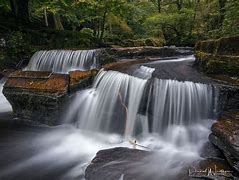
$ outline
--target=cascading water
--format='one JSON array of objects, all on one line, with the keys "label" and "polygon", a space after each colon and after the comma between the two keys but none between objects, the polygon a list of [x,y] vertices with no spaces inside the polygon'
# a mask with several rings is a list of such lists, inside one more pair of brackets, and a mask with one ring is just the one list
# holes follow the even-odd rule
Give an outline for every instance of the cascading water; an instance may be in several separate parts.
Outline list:
[{"label": "cascading water", "polygon": [[[134,135],[140,125],[140,129],[148,132],[159,133],[173,126],[188,126],[198,124],[203,124],[203,120],[214,119],[216,115],[216,97],[214,89],[212,86],[204,84],[189,82],[181,82],[174,80],[163,80],[155,79],[152,81],[138,78],[114,71],[101,71],[96,78],[92,88],[78,93],[67,115],[64,119],[68,120],[75,116],[79,128],[82,129],[103,132],[116,132],[124,127],[127,135]],[[145,114],[139,114],[139,108],[143,103],[147,103],[148,106]],[[147,92],[147,85],[151,87],[151,93],[145,94]],[[141,102],[143,94],[146,98],[148,102]],[[151,73],[153,72],[153,68],[149,68]],[[148,70],[148,75],[150,74]]]},{"label": "cascading water", "polygon": [[[200,159],[199,151],[206,142],[210,131],[209,129],[216,115],[217,97],[217,91],[213,86],[204,84],[189,82],[181,82],[174,80],[160,80],[158,79],[148,80],[136,78],[128,75],[113,71],[101,71],[96,78],[93,88],[79,92],[70,108],[66,119],[71,119],[71,117],[76,117],[78,125],[81,129],[105,134],[110,137],[109,133],[124,133],[126,139],[137,138],[138,143],[151,149],[157,151],[152,161],[158,169],[152,168],[154,172],[145,169],[145,173],[156,173],[158,178],[169,178],[169,174],[173,176],[181,171],[181,169],[196,160]],[[140,106],[145,103],[149,105],[144,110],[140,110]],[[145,102],[145,96],[149,101]]]},{"label": "cascading water", "polygon": [[98,66],[97,54],[97,50],[78,50],[74,51],[70,50],[52,50],[48,51],[39,51],[34,54],[25,70],[30,71],[50,71],[60,73],[68,73],[69,71],[76,70],[87,70],[95,68]]},{"label": "cascading water", "polygon": [[1,106],[0,111],[0,113],[8,112],[12,111],[12,108],[10,104],[5,97],[2,92],[5,81],[5,79],[1,79],[0,82],[0,108]]},{"label": "cascading water", "polygon": [[213,97],[215,92],[213,87],[209,85],[197,83],[189,82],[181,82],[174,80],[163,80],[155,79],[152,86],[152,112],[153,116],[152,129],[153,132],[161,132],[166,128],[172,125],[180,125],[182,126],[195,124],[200,123],[204,120],[212,119],[216,118],[216,98]]},{"label": "cascading water", "polygon": [[153,68],[152,68],[145,66],[141,65],[143,66],[139,66],[141,67],[134,72],[134,76],[139,77],[137,78],[150,79],[152,77],[152,73],[156,70]]},{"label": "cascading water", "polygon": [[[155,180],[162,179],[174,179],[193,162],[200,159],[200,150],[207,140],[212,122],[216,115],[216,103],[217,93],[214,86],[190,82],[181,82],[173,80],[168,80],[150,79],[153,71],[144,66],[136,74],[143,79],[138,78],[114,71],[100,71],[95,80],[92,88],[80,91],[73,97],[74,101],[69,106],[64,120],[68,122],[74,121],[79,128],[64,126],[51,129],[45,133],[38,134],[34,131],[29,134],[19,137],[20,133],[16,135],[15,139],[6,142],[6,151],[2,150],[1,154],[0,161],[4,160],[10,155],[12,159],[12,164],[6,160],[8,166],[0,167],[0,179],[6,179],[8,178],[25,180],[30,177],[38,180],[40,176],[49,178],[49,172],[53,172],[53,179],[80,179],[84,179],[84,171],[86,167],[99,150],[113,147],[133,147],[128,143],[128,139],[136,138],[138,144],[147,147],[153,151],[152,156],[144,162],[144,166],[139,166],[139,161],[128,165],[136,168],[133,171],[146,175],[155,175]],[[21,157],[20,160],[13,156],[21,154],[28,154],[26,159]],[[41,167],[40,173],[31,173],[39,169]],[[70,169],[65,170],[66,166]]]},{"label": "cascading water", "polygon": [[142,96],[147,80],[140,79],[132,76],[114,71],[101,71],[96,78],[92,88],[79,93],[77,96],[72,108],[65,119],[71,119],[69,118],[77,116],[79,128],[89,130],[104,132],[111,132],[118,129],[122,131],[126,125],[125,133],[131,134],[134,128],[137,114],[139,106]]}]

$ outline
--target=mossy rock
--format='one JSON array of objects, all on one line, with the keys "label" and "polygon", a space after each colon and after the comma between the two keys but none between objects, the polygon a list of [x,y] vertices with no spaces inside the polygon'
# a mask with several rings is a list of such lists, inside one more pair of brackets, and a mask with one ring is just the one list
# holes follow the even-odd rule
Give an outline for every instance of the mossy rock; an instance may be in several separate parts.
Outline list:
[{"label": "mossy rock", "polygon": [[162,39],[154,38],[149,38],[145,40],[145,42],[146,46],[147,46],[162,47],[165,43]]},{"label": "mossy rock", "polygon": [[146,46],[145,41],[144,39],[138,39],[133,41],[134,43],[134,45],[135,47]]},{"label": "mossy rock", "polygon": [[239,56],[239,36],[234,36],[232,37],[228,37],[220,38],[218,41],[217,54],[224,55],[232,55]]},{"label": "mossy rock", "polygon": [[202,51],[206,53],[216,54],[221,55],[230,55],[239,56],[239,36],[234,36],[232,37],[225,37],[218,39],[214,40],[200,41],[196,43],[195,48],[196,51]]}]

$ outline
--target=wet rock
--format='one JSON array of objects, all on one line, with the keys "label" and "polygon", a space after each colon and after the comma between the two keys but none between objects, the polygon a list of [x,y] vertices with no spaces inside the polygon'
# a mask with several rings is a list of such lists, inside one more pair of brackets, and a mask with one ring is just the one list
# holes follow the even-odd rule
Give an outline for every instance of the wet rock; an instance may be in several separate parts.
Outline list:
[{"label": "wet rock", "polygon": [[219,109],[220,115],[222,115],[229,112],[239,112],[239,87],[237,86],[230,86],[220,85],[219,88],[219,101],[218,99]]},{"label": "wet rock", "polygon": [[135,58],[150,57],[154,56],[161,57],[168,57],[184,55],[192,55],[192,50],[191,48],[181,47],[157,47],[141,46],[143,47],[138,47],[120,48],[109,48],[104,50],[108,53],[108,54],[112,56],[116,59],[129,58]]},{"label": "wet rock", "polygon": [[0,76],[4,77],[8,77],[9,75],[15,71],[15,69],[5,69],[2,71],[0,71]]},{"label": "wet rock", "polygon": [[239,114],[237,111],[236,113],[232,113],[225,115],[217,122],[213,124],[212,128],[212,132],[209,137],[209,140],[221,150],[225,156],[228,162],[235,170],[239,172]]},{"label": "wet rock", "polygon": [[106,64],[102,66],[105,70],[118,70],[118,69],[123,67],[127,67],[134,64],[138,64],[148,62],[151,60],[147,58],[143,58],[145,59],[135,59],[124,61],[119,61]]},{"label": "wet rock", "polygon": [[135,180],[157,180],[161,179],[174,180],[178,179],[182,180],[195,179],[219,179],[234,178],[236,175],[225,160],[218,158],[210,158],[204,159],[197,161],[192,162],[184,167],[180,167],[176,172],[175,170],[176,166],[170,167],[173,169],[164,169],[159,166],[165,166],[158,163],[160,162],[159,158],[161,157],[154,153],[140,150],[125,148],[113,148],[113,149],[100,150],[87,168],[85,172],[85,178],[88,180],[110,180],[114,179]]},{"label": "wet rock", "polygon": [[126,148],[122,148],[118,147],[120,148],[116,148],[104,150],[99,151],[96,156],[92,161],[90,165],[87,168],[85,174],[85,178],[88,180],[106,180],[119,179],[121,178],[125,180],[131,180],[135,179],[140,180],[153,179],[148,176],[146,178],[143,171],[139,172],[136,168],[138,165],[138,168],[143,164],[145,163],[144,158],[151,155],[152,153],[145,151],[133,149]]},{"label": "wet rock", "polygon": [[98,71],[99,70],[92,69],[94,70],[84,71],[73,71],[69,72],[70,78],[70,90],[71,92],[88,87],[92,85],[94,78]]},{"label": "wet rock", "polygon": [[237,174],[234,173],[226,161],[222,159],[218,158],[209,158],[207,159],[201,160],[197,162],[193,163],[194,164],[190,166],[188,170],[189,179],[195,180],[198,179],[207,179],[220,180],[233,179],[237,179]]},{"label": "wet rock", "polygon": [[214,157],[218,158],[222,157],[222,153],[215,145],[210,142],[207,142],[203,145],[200,156],[204,158],[216,158]]},{"label": "wet rock", "polygon": [[97,72],[96,70],[90,70],[88,71],[73,71],[68,74],[60,74],[48,72],[32,71],[16,71],[10,75],[4,86],[3,92],[6,97],[12,106],[13,110],[14,116],[19,118],[23,120],[33,120],[41,123],[50,125],[54,125],[58,124],[59,117],[64,108],[63,105],[70,99],[68,95],[76,90],[83,89],[90,86],[93,81],[93,79]]},{"label": "wet rock", "polygon": [[67,97],[69,89],[69,75],[59,74],[55,74],[48,72],[32,72],[16,71],[10,75],[4,86],[3,93],[8,100],[12,106],[14,115],[19,118],[32,120],[40,122],[46,124],[51,125],[55,125],[59,114],[62,110],[62,103]]}]

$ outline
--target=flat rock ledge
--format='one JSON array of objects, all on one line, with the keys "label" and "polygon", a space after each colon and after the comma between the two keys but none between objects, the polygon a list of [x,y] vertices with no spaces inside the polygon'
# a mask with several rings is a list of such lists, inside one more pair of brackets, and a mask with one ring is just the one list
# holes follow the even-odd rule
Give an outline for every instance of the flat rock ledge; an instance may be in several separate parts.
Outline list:
[{"label": "flat rock ledge", "polygon": [[93,80],[93,76],[95,75],[95,71],[86,71],[82,72],[78,71],[67,74],[60,74],[48,72],[30,71],[16,71],[10,74],[4,86],[3,93],[10,103],[12,105],[14,117],[16,117],[25,120],[31,120],[39,122],[43,124],[52,125],[56,125],[59,123],[57,121],[59,116],[64,109],[63,105],[69,98],[69,94],[77,88],[85,88],[91,84]]},{"label": "flat rock ledge", "polygon": [[238,173],[239,171],[239,112],[234,112],[236,113],[229,113],[220,118],[218,122],[214,123],[211,129],[213,131],[212,132],[209,137],[209,140],[222,151],[228,162]]}]

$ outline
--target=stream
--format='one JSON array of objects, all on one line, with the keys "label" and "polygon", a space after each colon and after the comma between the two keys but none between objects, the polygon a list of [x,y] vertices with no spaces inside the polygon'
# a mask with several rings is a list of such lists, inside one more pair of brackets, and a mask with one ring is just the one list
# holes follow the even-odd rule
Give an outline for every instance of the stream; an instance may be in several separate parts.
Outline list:
[{"label": "stream", "polygon": [[[174,179],[182,170],[193,162],[201,159],[200,154],[202,147],[208,140],[211,125],[217,118],[217,89],[207,84],[210,80],[200,75],[192,66],[194,59],[193,55],[169,60],[161,60],[148,63],[134,65],[114,71],[101,70],[95,78],[94,82],[90,88],[76,92],[73,96],[73,101],[67,105],[61,117],[62,125],[51,127],[44,125],[21,124],[16,120],[5,120],[1,122],[0,133],[0,179],[16,179],[20,180],[31,179],[60,179],[65,180],[84,179],[84,173],[87,166],[99,150],[116,147],[134,147],[128,142],[136,139],[141,146],[136,148],[153,152],[152,159],[148,159],[144,169],[144,174],[154,174],[156,179]],[[0,115],[11,109],[1,93],[1,106]],[[142,167],[138,169],[136,164],[135,171],[142,171]],[[37,56],[47,56],[42,53]],[[45,64],[44,68],[51,67]],[[2,91],[3,81],[0,86]],[[27,68],[33,68],[32,64]],[[65,72],[69,69],[61,69]],[[58,67],[57,72],[62,68]]]}]

